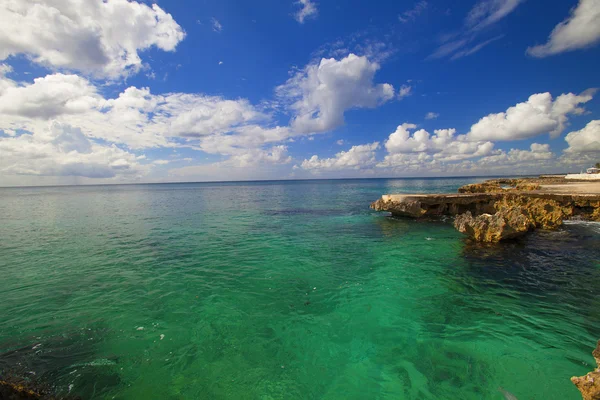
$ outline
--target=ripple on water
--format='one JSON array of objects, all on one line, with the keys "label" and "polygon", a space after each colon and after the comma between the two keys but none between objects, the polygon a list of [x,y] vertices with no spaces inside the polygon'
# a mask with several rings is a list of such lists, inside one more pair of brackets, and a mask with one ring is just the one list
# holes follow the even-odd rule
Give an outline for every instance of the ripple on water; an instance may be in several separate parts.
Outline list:
[{"label": "ripple on water", "polygon": [[600,298],[599,237],[596,224],[569,223],[555,232],[535,232],[522,240],[491,246],[468,245],[449,222],[399,220],[369,211],[368,202],[387,192],[444,191],[468,182],[456,180],[377,180],[302,183],[146,185],[100,188],[31,189],[0,196],[0,208],[6,216],[0,226],[0,314],[0,373],[29,374],[53,382],[56,392],[99,398],[322,399],[499,399],[499,385],[524,399],[579,398],[568,377],[588,372],[592,363],[591,348],[600,335]]}]

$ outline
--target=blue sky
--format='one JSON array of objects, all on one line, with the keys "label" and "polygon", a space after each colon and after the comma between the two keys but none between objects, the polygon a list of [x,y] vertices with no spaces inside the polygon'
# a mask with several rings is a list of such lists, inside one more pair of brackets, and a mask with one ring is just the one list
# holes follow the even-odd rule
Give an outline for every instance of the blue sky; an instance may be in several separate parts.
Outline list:
[{"label": "blue sky", "polygon": [[510,0],[448,1],[434,0],[370,2],[366,1],[166,1],[151,2],[110,0],[85,7],[74,0],[40,1],[9,0],[0,5],[0,124],[0,185],[19,185],[308,178],[476,175],[577,171],[600,160],[600,102],[594,88],[599,87],[600,0]]}]

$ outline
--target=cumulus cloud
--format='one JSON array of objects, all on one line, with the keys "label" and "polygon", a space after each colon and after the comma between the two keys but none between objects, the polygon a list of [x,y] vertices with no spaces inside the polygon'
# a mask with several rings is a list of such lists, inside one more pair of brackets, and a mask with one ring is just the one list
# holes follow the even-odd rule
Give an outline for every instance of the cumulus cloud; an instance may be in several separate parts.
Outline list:
[{"label": "cumulus cloud", "polygon": [[436,119],[438,118],[440,114],[438,113],[433,112],[429,112],[425,115],[425,119],[427,120],[431,120]]},{"label": "cumulus cloud", "polygon": [[580,0],[578,5],[572,9],[569,17],[554,28],[550,35],[546,44],[531,47],[526,50],[528,54],[535,57],[544,57],[565,52],[589,47],[595,45],[600,41],[600,1],[596,0]]},{"label": "cumulus cloud", "polygon": [[301,24],[303,24],[307,18],[313,18],[317,16],[318,10],[316,4],[311,0],[299,0],[295,3],[301,8],[294,14],[294,19]]},{"label": "cumulus cloud", "polygon": [[151,6],[134,1],[122,0],[96,1],[58,0],[47,2],[36,0],[5,0],[0,3],[0,60],[22,53],[35,62],[53,68],[62,68],[80,71],[98,76],[113,78],[130,75],[140,70],[143,64],[139,52],[154,47],[167,51],[173,51],[185,35],[184,31],[175,21],[172,16],[155,4]]},{"label": "cumulus cloud", "polygon": [[456,129],[439,129],[435,130],[433,135],[423,129],[418,130],[413,133],[411,130],[415,129],[417,125],[405,123],[397,127],[396,131],[391,134],[384,144],[388,154],[381,165],[393,166],[407,161],[411,157],[397,156],[399,154],[420,153],[424,153],[428,155],[418,159],[422,161],[434,159],[442,161],[454,161],[483,156],[489,154],[492,150],[494,146],[492,142],[479,142],[467,141],[464,135],[456,135]]},{"label": "cumulus cloud", "polygon": [[337,153],[334,157],[330,158],[320,159],[317,155],[313,155],[310,159],[306,159],[302,162],[301,167],[302,169],[315,171],[326,170],[362,169],[374,165],[376,162],[375,151],[380,147],[378,142],[368,144],[355,146],[353,146],[350,150]]},{"label": "cumulus cloud", "polygon": [[0,170],[3,174],[22,175],[55,176],[75,176],[91,178],[113,178],[126,176],[131,179],[138,177],[144,170],[134,154],[121,149],[114,145],[102,145],[90,140],[78,129],[68,125],[52,121],[46,129],[38,132],[10,137],[0,137]]},{"label": "cumulus cloud", "polygon": [[554,155],[550,150],[549,144],[544,144],[532,143],[529,150],[512,149],[507,152],[501,150],[494,154],[480,159],[477,163],[480,167],[491,167],[500,166],[504,167],[512,165],[518,165],[522,166],[527,165],[534,165],[540,161],[548,160],[552,159]]},{"label": "cumulus cloud", "polygon": [[[55,74],[36,79],[31,84],[19,84],[7,78],[0,78],[0,128],[11,133],[17,130],[40,131],[50,119],[56,119],[79,128],[88,136],[126,145],[135,149],[173,145],[174,137],[190,139],[247,130],[258,122],[266,122],[270,118],[245,99],[230,100],[215,96],[207,96],[199,94],[173,93],[162,95],[153,95],[148,88],[129,87],[115,98],[106,99],[99,95],[96,87],[84,78],[74,75]],[[263,132],[255,130],[251,133],[259,138]],[[264,133],[265,141],[270,138]]]},{"label": "cumulus cloud", "polygon": [[12,80],[0,78],[2,82],[0,86],[0,114],[8,114],[34,118],[49,118],[64,114],[74,114],[84,112],[99,105],[102,100],[98,94],[96,88],[85,79],[75,75],[54,74],[34,79],[33,84],[25,85],[19,85]]},{"label": "cumulus cloud", "polygon": [[380,67],[378,63],[370,62],[367,57],[351,54],[340,60],[323,58],[318,64],[312,64],[298,72],[283,85],[279,86],[276,90],[278,97],[289,105],[294,114],[291,124],[291,128],[298,133],[314,133],[327,131],[338,127],[344,123],[344,112],[349,109],[356,108],[373,108],[394,98],[394,87],[389,84],[374,84],[374,75]]},{"label": "cumulus cloud", "polygon": [[600,120],[592,120],[582,130],[570,132],[566,135],[565,139],[569,146],[565,151],[568,153],[587,153],[600,152]]},{"label": "cumulus cloud", "polygon": [[485,116],[472,126],[466,137],[470,140],[491,140],[495,141],[524,139],[547,133],[552,137],[557,137],[565,128],[568,120],[568,116],[572,114],[579,115],[586,111],[578,105],[590,101],[593,97],[593,91],[587,91],[579,95],[571,93],[559,95],[554,101],[550,93],[540,93],[531,95],[527,101],[508,108],[505,112]]},{"label": "cumulus cloud", "polygon": [[279,145],[266,149],[254,149],[246,150],[238,154],[236,154],[226,161],[227,164],[237,167],[249,167],[261,164],[286,164],[291,162],[292,158],[288,154],[288,148],[284,145]]}]

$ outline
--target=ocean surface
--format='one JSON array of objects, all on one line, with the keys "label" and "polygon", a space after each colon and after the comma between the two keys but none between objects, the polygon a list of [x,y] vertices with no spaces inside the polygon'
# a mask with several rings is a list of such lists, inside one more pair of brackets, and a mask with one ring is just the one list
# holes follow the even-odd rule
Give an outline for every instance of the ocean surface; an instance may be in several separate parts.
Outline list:
[{"label": "ocean surface", "polygon": [[600,336],[600,224],[572,222],[553,232],[538,231],[519,241],[490,246],[468,244],[449,222],[422,222],[398,219],[370,210],[368,204],[386,193],[451,191],[476,179],[360,180],[138,185],[0,189],[0,373],[52,384],[55,393],[103,399],[503,399],[499,386],[521,399],[581,399],[569,377],[584,374],[595,367],[591,352]]}]

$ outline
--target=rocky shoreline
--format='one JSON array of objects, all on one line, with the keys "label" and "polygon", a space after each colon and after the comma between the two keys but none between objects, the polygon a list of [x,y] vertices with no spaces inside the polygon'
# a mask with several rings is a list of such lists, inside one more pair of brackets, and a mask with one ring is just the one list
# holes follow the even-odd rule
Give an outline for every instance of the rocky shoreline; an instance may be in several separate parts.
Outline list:
[{"label": "rocky shoreline", "polygon": [[600,340],[599,340],[595,349],[592,354],[597,364],[597,368],[584,376],[571,378],[572,383],[576,386],[581,393],[584,400],[600,400]]},{"label": "rocky shoreline", "polygon": [[503,240],[516,238],[536,229],[557,229],[565,220],[576,219],[591,221],[600,221],[600,183],[568,181],[561,177],[550,177],[510,179],[495,179],[476,184],[467,185],[459,188],[457,194],[443,194],[385,195],[370,205],[373,210],[391,212],[393,216],[415,218],[437,218],[445,216],[455,216],[454,225],[457,230],[468,235],[471,239],[481,242],[497,242]]}]

